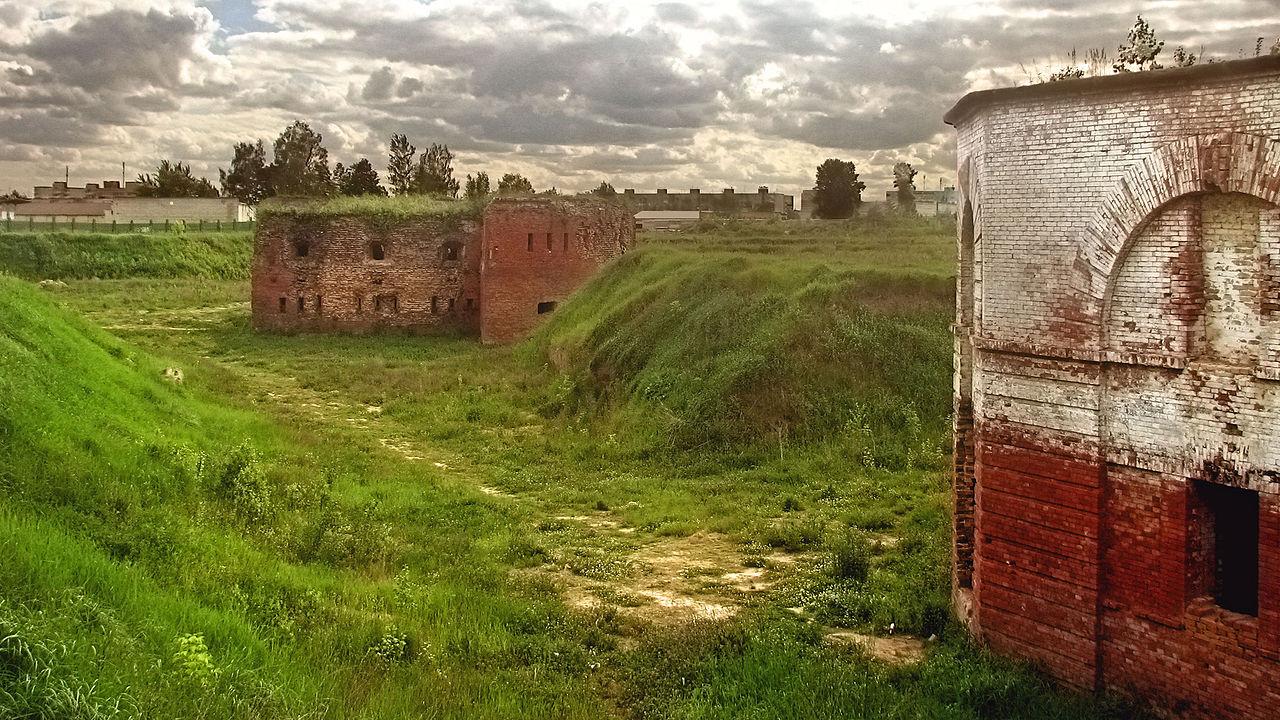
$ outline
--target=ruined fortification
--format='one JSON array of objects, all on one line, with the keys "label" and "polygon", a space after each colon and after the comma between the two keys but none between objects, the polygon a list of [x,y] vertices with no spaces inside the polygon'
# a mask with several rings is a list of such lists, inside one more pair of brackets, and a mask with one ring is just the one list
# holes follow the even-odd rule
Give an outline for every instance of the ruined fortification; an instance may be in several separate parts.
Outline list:
[{"label": "ruined fortification", "polygon": [[955,593],[958,609],[973,633],[999,651],[1034,661],[1069,684],[1138,694],[1191,717],[1275,718],[1280,700],[1280,485],[1280,68],[1280,56],[1190,68],[1113,76],[975,93],[964,98],[945,118],[956,128],[961,200],[955,355]]},{"label": "ruined fortification", "polygon": [[345,210],[343,204],[282,204],[262,210],[256,238],[252,277],[252,314],[255,327],[266,330],[367,332],[382,329],[426,331],[451,329],[479,335],[484,342],[508,342],[521,338],[609,260],[622,254],[634,244],[634,223],[623,205],[593,198],[571,197],[498,198],[486,204],[424,202],[419,210],[380,212],[377,199],[361,204],[359,210]]}]

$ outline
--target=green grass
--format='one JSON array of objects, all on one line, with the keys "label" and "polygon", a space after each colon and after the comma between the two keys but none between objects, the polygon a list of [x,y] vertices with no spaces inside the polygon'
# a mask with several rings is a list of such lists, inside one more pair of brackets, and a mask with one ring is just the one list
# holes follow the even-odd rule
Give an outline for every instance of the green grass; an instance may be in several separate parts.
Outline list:
[{"label": "green grass", "polygon": [[18,232],[0,232],[0,270],[31,280],[89,278],[169,278],[192,277],[228,279],[247,278],[252,250],[252,235],[244,232],[158,232],[154,233]]},{"label": "green grass", "polygon": [[[485,348],[466,338],[257,334],[248,326],[247,283],[218,275],[82,280],[44,289],[0,277],[0,716],[123,717],[1016,718],[1131,717],[1134,709],[1060,693],[1028,669],[972,649],[948,618],[945,440],[949,394],[948,269],[949,231],[925,224],[879,230],[864,224],[740,225],[649,241],[568,302],[536,337],[516,348]],[[631,561],[635,550],[708,537],[735,549],[724,561],[782,573],[777,587],[747,599],[737,617],[665,628],[626,619],[645,600],[628,586],[650,572]],[[876,632],[892,622],[902,631],[939,635],[925,664],[896,669],[821,639],[822,625]],[[597,610],[570,607],[561,592],[568,577],[614,582]],[[574,517],[604,518],[630,532],[595,531]],[[161,379],[170,365],[184,369],[182,386]],[[693,572],[689,582],[714,582],[717,573]]]},{"label": "green grass", "polygon": [[272,199],[264,202],[258,209],[258,218],[262,220],[274,217],[319,218],[354,216],[370,217],[387,221],[397,221],[417,217],[467,217],[478,218],[482,213],[486,203],[463,200],[451,200],[422,195],[403,195],[390,197],[371,195],[361,196],[342,196],[320,200]]}]

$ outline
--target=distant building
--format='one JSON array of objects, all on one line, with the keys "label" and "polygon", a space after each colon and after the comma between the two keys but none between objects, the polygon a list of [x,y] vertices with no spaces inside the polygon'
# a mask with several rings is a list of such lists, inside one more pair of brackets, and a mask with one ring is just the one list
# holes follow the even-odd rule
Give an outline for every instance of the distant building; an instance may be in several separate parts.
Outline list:
[{"label": "distant building", "polygon": [[60,181],[48,186],[35,186],[33,196],[34,200],[68,200],[105,199],[131,197],[138,197],[142,185],[138,182],[130,181],[122,183],[118,181],[105,181],[101,183],[87,183],[82,187],[70,187],[67,182]]},{"label": "distant building", "polygon": [[[922,215],[946,215],[955,214],[957,209],[957,192],[955,187],[950,187],[937,190],[915,190],[915,197],[916,213]],[[885,201],[888,208],[897,208],[897,190],[886,191]]]},{"label": "distant building", "polygon": [[254,218],[254,209],[233,198],[148,198],[128,196],[113,198],[90,199],[86,198],[40,198],[27,202],[0,203],[0,217],[14,221],[41,223],[58,222],[69,222],[74,218],[76,222],[120,223],[207,222],[251,222]]},{"label": "distant building", "polygon": [[636,229],[656,231],[673,231],[696,223],[700,218],[702,213],[697,210],[646,210],[635,213]]},{"label": "distant building", "polygon": [[638,211],[672,210],[701,211],[731,214],[770,213],[792,214],[795,210],[794,196],[770,191],[767,186],[760,186],[756,193],[738,193],[732,188],[726,188],[718,193],[703,193],[696,187],[684,193],[671,193],[662,187],[651,193],[637,192],[633,189],[624,189],[621,198]]}]

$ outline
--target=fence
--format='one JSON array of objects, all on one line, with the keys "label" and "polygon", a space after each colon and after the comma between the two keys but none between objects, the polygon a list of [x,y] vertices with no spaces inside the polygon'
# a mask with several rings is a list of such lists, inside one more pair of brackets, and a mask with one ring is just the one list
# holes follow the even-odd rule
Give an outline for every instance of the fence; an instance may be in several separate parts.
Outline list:
[{"label": "fence", "polygon": [[178,221],[173,220],[123,221],[89,218],[78,219],[65,216],[24,216],[6,218],[0,222],[0,228],[7,232],[72,232],[127,233],[172,232],[180,230],[206,232],[252,232],[257,225],[254,221],[241,222],[216,220]]}]

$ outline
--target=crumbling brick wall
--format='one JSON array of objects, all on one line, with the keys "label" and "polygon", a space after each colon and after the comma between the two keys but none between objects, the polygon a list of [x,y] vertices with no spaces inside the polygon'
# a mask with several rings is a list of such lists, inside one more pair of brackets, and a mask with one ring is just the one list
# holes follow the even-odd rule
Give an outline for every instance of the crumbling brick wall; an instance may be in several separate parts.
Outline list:
[{"label": "crumbling brick wall", "polygon": [[576,197],[572,198],[500,198],[489,205],[485,212],[482,267],[482,291],[484,312],[481,321],[481,340],[487,343],[507,342],[523,337],[579,287],[592,277],[604,263],[622,254],[634,244],[634,222],[629,210],[616,203]]},{"label": "crumbling brick wall", "polygon": [[323,215],[267,214],[257,228],[252,275],[252,315],[256,328],[279,331],[336,331],[359,332],[392,328],[415,331],[452,328],[473,332],[479,328],[479,269],[480,221],[462,217],[426,217],[401,220],[382,220],[352,216],[327,217]]},{"label": "crumbling brick wall", "polygon": [[957,132],[961,201],[956,332],[955,604],[972,632],[997,650],[1033,661],[1071,685],[1136,693],[1191,717],[1274,718],[1280,693],[1280,502],[1280,348],[1276,257],[1280,240],[1280,57],[972,94],[947,115]]},{"label": "crumbling brick wall", "polygon": [[619,203],[591,198],[530,197],[494,200],[480,217],[425,215],[396,219],[292,210],[264,213],[256,234],[252,278],[252,314],[255,328],[277,331],[330,331],[361,332],[388,329],[423,332],[448,329],[478,335],[487,343],[519,340],[611,259],[620,255],[634,243],[634,223],[628,210]]}]

